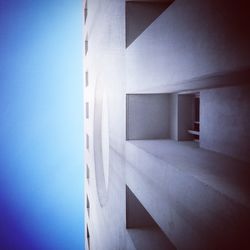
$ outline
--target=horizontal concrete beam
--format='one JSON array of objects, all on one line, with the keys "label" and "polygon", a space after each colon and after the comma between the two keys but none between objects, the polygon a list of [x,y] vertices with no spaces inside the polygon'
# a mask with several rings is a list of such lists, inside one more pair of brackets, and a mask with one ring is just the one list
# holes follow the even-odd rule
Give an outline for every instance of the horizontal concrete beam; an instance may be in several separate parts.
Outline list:
[{"label": "horizontal concrete beam", "polygon": [[135,141],[126,143],[126,157],[127,161],[126,168],[127,185],[138,198],[142,204],[149,212],[157,223],[178,249],[194,249],[201,248],[205,246],[212,249],[216,247],[239,247],[239,243],[246,244],[248,239],[247,235],[250,229],[250,188],[248,182],[250,176],[249,169],[240,162],[218,154],[198,148],[191,143],[183,143],[167,140],[147,141]]}]

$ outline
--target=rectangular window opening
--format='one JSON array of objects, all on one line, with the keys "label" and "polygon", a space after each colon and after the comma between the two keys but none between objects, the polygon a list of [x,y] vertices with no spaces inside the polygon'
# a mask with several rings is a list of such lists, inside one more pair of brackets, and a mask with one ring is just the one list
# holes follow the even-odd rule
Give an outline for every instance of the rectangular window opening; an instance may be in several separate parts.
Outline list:
[{"label": "rectangular window opening", "polygon": [[199,142],[200,136],[200,95],[199,93],[195,93],[194,95],[193,93],[193,101],[192,105],[193,113],[192,112],[193,118],[192,116],[193,120],[192,128],[187,131],[193,136],[193,140],[197,142]]},{"label": "rectangular window opening", "polygon": [[87,226],[87,239],[88,249],[90,250],[90,237],[88,225]]},{"label": "rectangular window opening", "polygon": [[89,104],[90,103],[86,102],[86,111],[85,109],[86,115],[86,119],[89,119]]},{"label": "rectangular window opening", "polygon": [[90,135],[86,134],[86,147],[89,151],[89,136]]},{"label": "rectangular window opening", "polygon": [[192,141],[199,142],[200,136],[200,96],[199,92],[194,92],[196,93],[178,94],[178,139],[181,141]]},{"label": "rectangular window opening", "polygon": [[85,74],[85,86],[88,87],[89,83],[88,75],[88,71],[86,71]]},{"label": "rectangular window opening", "polygon": [[87,0],[85,1],[84,14],[84,22],[86,23],[88,12]]},{"label": "rectangular window opening", "polygon": [[86,38],[85,43],[85,55],[87,55],[88,51],[88,38]]},{"label": "rectangular window opening", "polygon": [[90,204],[89,199],[87,194],[87,203],[86,201],[87,205],[86,203],[87,209],[88,217],[90,217]]},{"label": "rectangular window opening", "polygon": [[89,167],[87,163],[86,168],[86,177],[89,183],[90,176]]}]

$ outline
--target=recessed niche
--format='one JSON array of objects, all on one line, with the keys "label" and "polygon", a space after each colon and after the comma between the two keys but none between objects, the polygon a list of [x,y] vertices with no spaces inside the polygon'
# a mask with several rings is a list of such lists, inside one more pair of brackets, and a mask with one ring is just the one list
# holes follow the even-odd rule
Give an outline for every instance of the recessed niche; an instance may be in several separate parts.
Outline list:
[{"label": "recessed niche", "polygon": [[85,41],[85,56],[87,54],[88,50],[88,36]]},{"label": "recessed niche", "polygon": [[86,229],[87,227],[87,234],[86,232],[87,236],[87,241],[88,249],[90,250],[90,237],[88,225],[87,225]]},{"label": "recessed niche", "polygon": [[128,94],[126,98],[126,135],[126,140],[134,140],[157,139],[169,139],[169,108],[170,110],[169,101],[169,94]]},{"label": "recessed niche", "polygon": [[129,188],[130,187],[126,186],[126,227],[128,231],[130,237],[136,249],[150,250],[154,249],[161,250],[169,249],[170,250],[176,249],[174,246],[152,217],[144,207],[139,200]]},{"label": "recessed niche", "polygon": [[89,119],[89,104],[87,101],[85,105],[86,119]]},{"label": "recessed niche", "polygon": [[87,0],[85,1],[84,14],[84,19],[85,23],[86,23],[88,12],[88,5],[86,4],[88,4]]},{"label": "recessed niche", "polygon": [[193,140],[199,142],[200,128],[200,97],[199,93],[191,93],[187,94],[179,94],[178,97],[178,130],[179,140]]},{"label": "recessed niche", "polygon": [[88,87],[89,83],[88,71],[86,71],[85,74],[85,86]]},{"label": "recessed niche", "polygon": [[87,202],[86,206],[88,215],[89,218],[90,216],[90,204],[89,199],[87,194],[86,204]]},{"label": "recessed niche", "polygon": [[90,135],[86,134],[86,147],[89,151],[89,136]]},{"label": "recessed niche", "polygon": [[90,172],[88,164],[86,166],[86,178],[88,181],[89,183],[90,176]]}]

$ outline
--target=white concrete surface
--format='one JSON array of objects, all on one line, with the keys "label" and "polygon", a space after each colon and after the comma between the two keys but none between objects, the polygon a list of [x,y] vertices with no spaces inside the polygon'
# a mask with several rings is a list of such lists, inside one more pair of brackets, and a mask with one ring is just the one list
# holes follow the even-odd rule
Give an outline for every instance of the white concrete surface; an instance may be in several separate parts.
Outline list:
[{"label": "white concrete surface", "polygon": [[214,89],[203,91],[201,91],[201,147],[216,151],[250,163],[250,87],[249,85],[248,85],[237,87],[237,86],[225,88]]},{"label": "white concrete surface", "polygon": [[[249,110],[250,57],[249,45],[250,41],[250,12],[246,1],[229,2],[225,0],[210,0],[206,1],[192,0],[175,0],[164,12],[149,19],[138,10],[145,7],[144,1],[134,1],[137,7],[130,26],[138,36],[126,49],[126,0],[88,0],[87,10],[88,14],[84,28],[85,37],[88,41],[88,51],[84,59],[85,81],[89,80],[84,89],[85,100],[88,104],[89,117],[85,121],[85,132],[88,137],[88,147],[85,151],[85,166],[89,165],[88,176],[85,185],[85,191],[89,201],[89,216],[86,208],[86,223],[85,228],[89,229],[90,250],[132,250],[144,248],[147,242],[157,247],[159,232],[141,228],[127,229],[127,214],[126,185],[164,234],[177,249],[243,249],[244,244],[248,245],[248,233],[250,229],[249,142],[250,121]],[[200,146],[191,142],[179,142],[181,131],[179,126],[183,120],[187,121],[191,114],[180,108],[179,93],[194,91],[201,91],[201,141]],[[143,30],[134,25],[137,21],[143,21]],[[126,96],[129,96],[129,109],[126,110]],[[153,140],[157,138],[170,138],[167,140]],[[132,206],[136,215],[138,206]],[[156,0],[146,1],[156,5]],[[150,97],[136,94],[150,94]],[[146,25],[144,21],[151,19]],[[249,85],[242,88],[242,84]]]}]

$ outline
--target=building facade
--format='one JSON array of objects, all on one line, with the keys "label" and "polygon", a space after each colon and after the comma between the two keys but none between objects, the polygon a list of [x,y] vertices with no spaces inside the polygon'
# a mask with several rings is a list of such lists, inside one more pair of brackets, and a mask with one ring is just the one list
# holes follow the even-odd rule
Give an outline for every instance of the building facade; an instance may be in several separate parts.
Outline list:
[{"label": "building facade", "polygon": [[250,249],[248,235],[250,231],[250,73],[250,7],[247,1],[206,0],[156,0],[131,1],[119,0],[86,0],[84,4],[85,57],[84,62],[85,87],[84,91],[85,101],[85,205],[85,237],[86,249],[104,250],[191,249]]}]

